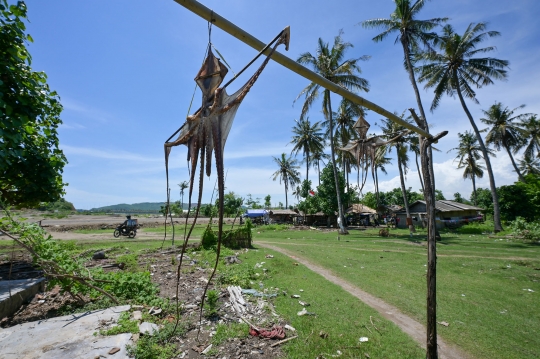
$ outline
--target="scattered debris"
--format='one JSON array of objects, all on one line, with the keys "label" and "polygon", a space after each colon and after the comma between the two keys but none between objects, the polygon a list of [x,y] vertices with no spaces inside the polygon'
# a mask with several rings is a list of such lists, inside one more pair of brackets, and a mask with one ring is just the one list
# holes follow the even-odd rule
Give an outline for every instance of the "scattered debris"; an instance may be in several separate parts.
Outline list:
[{"label": "scattered debris", "polygon": [[160,308],[156,308],[152,307],[149,311],[148,313],[152,315],[158,315],[162,313],[162,309]]},{"label": "scattered debris", "polygon": [[257,336],[262,338],[273,339],[284,339],[286,335],[285,334],[284,328],[281,326],[274,325],[271,329],[266,329],[256,328],[252,326],[250,326],[249,334],[252,336]]},{"label": "scattered debris", "polygon": [[324,339],[328,338],[328,333],[324,331],[321,330],[319,334],[320,337]]},{"label": "scattered debris", "polygon": [[112,348],[108,353],[109,355],[113,355],[120,351],[120,348],[116,347]]},{"label": "scattered debris", "polygon": [[294,294],[295,295],[291,295],[291,298],[300,298],[300,295]]},{"label": "scattered debris", "polygon": [[305,307],[301,310],[303,311],[298,312],[297,315],[300,316],[310,315],[312,316],[316,315],[316,314],[312,312],[308,312]]},{"label": "scattered debris", "polygon": [[205,348],[201,353],[202,354],[206,354],[211,350],[212,346],[212,344],[209,344],[211,345],[207,345],[209,346]]},{"label": "scattered debris", "polygon": [[95,252],[92,257],[93,260],[97,260],[106,259],[106,255],[104,251],[97,251],[99,252]]},{"label": "scattered debris", "polygon": [[139,330],[140,334],[153,336],[151,335],[155,334],[153,333],[159,330],[159,328],[156,324],[148,322],[144,322],[139,325]]},{"label": "scattered debris", "polygon": [[263,293],[258,291],[254,289],[243,289],[241,290],[242,294],[247,294],[252,295],[255,297],[276,297],[277,295],[277,293]]},{"label": "scattered debris", "polygon": [[443,322],[439,322],[437,323],[446,327],[450,326],[449,325],[449,323],[445,321],[441,321]]},{"label": "scattered debris", "polygon": [[295,328],[287,324],[284,326],[284,328],[293,332],[297,331],[296,330]]},{"label": "scattered debris", "polygon": [[310,306],[310,304],[302,301],[299,301],[298,303],[303,306],[306,307],[306,306]]},{"label": "scattered debris", "polygon": [[274,258],[274,256],[269,254],[268,254],[264,257],[267,258]]},{"label": "scattered debris", "polygon": [[531,292],[535,292],[535,291],[529,288],[530,289],[522,289],[525,291]]},{"label": "scattered debris", "polygon": [[364,342],[368,342],[369,339],[366,337],[360,337],[359,340],[361,343]]},{"label": "scattered debris", "polygon": [[272,344],[271,346],[270,344],[270,347],[274,347],[281,344],[296,338],[299,336],[294,336],[289,338],[288,338]]},{"label": "scattered debris", "polygon": [[225,263],[230,265],[233,264],[240,264],[241,262],[241,260],[236,256],[228,256],[226,257],[225,258]]},{"label": "scattered debris", "polygon": [[140,311],[134,311],[132,314],[133,320],[140,321],[138,320],[142,320],[142,312]]}]

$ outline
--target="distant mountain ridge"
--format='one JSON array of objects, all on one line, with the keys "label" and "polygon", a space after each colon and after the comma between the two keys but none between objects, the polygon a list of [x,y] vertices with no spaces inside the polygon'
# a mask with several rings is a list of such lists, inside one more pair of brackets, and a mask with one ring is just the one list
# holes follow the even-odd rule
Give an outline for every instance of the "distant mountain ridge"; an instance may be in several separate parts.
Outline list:
[{"label": "distant mountain ridge", "polygon": [[[88,211],[99,212],[121,212],[125,213],[130,212],[144,212],[155,213],[159,212],[160,208],[165,205],[165,202],[145,202],[141,203],[127,204],[123,203],[114,205],[105,206],[91,209]],[[183,203],[183,209],[187,209],[187,203]]]}]

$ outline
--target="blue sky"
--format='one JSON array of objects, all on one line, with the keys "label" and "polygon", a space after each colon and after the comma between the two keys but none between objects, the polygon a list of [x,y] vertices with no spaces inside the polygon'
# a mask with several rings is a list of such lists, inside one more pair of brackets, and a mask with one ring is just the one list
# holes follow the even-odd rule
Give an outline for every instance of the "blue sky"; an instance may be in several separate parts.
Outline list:
[{"label": "blue sky", "polygon": [[[66,199],[83,209],[119,203],[156,202],[166,199],[163,142],[184,122],[194,90],[194,78],[204,57],[208,39],[207,22],[171,0],[149,1],[134,0],[94,1],[47,0],[27,0],[29,20],[28,31],[35,40],[29,47],[33,60],[33,70],[47,72],[49,85],[60,94],[64,110],[62,114],[63,124],[59,132],[61,146],[69,161],[65,169]],[[342,28],[343,38],[355,46],[347,52],[348,59],[368,54],[372,59],[361,63],[363,77],[370,81],[370,91],[360,95],[388,110],[400,112],[416,104],[407,74],[402,65],[402,48],[391,38],[380,44],[370,40],[379,32],[364,29],[357,23],[368,19],[389,17],[394,5],[391,0],[365,1],[340,0],[332,1],[298,1],[202,0],[203,4],[263,41],[268,42],[286,26],[291,26],[290,50],[284,54],[295,60],[303,51],[315,52],[318,37],[330,43]],[[285,202],[284,188],[270,177],[276,168],[271,157],[291,152],[291,128],[300,114],[301,104],[292,102],[309,81],[271,61],[238,110],[225,150],[226,188],[244,197],[248,194],[262,198],[270,193],[273,203]],[[500,31],[502,35],[484,43],[498,47],[490,56],[511,61],[508,80],[477,90],[480,105],[468,103],[472,114],[478,122],[484,110],[498,100],[511,109],[526,103],[525,112],[540,113],[539,85],[540,81],[540,25],[537,20],[540,4],[537,0],[458,0],[450,1],[434,0],[427,3],[419,18],[448,17],[458,33],[462,33],[470,22],[489,22],[488,29]],[[436,146],[442,151],[435,154],[436,185],[450,199],[457,190],[468,197],[472,190],[471,182],[463,180],[449,149],[457,146],[457,134],[471,128],[457,99],[444,98],[437,110],[427,115],[433,132],[450,131]],[[241,69],[257,52],[214,26],[211,40],[235,72]],[[184,146],[172,149],[170,178],[173,200],[179,199],[177,183],[188,179]],[[497,185],[511,184],[517,179],[507,155],[501,151],[493,161]],[[388,176],[380,175],[380,189],[385,191],[399,186],[397,166],[389,166]],[[416,191],[420,186],[413,162],[406,183]],[[377,132],[381,116],[370,112],[366,118]],[[256,65],[229,87],[230,92],[239,87],[254,70]],[[431,90],[421,90],[424,107],[429,108],[433,96]],[[209,200],[215,178],[205,179],[205,201]],[[312,121],[322,121],[319,104],[312,108],[309,116]],[[193,100],[192,113],[201,104],[200,91]],[[479,187],[488,187],[487,175],[477,183]],[[310,171],[310,179],[316,179],[315,171]],[[332,103],[338,104],[339,98],[335,96]]]}]

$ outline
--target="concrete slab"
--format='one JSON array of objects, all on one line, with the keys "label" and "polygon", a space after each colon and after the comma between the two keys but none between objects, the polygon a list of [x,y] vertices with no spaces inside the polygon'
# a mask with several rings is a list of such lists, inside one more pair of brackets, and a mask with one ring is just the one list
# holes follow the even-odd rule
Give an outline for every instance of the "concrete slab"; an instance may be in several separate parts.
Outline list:
[{"label": "concrete slab", "polygon": [[[122,334],[108,337],[93,334],[99,331],[101,321],[117,321],[121,313],[130,309],[129,305],[101,310],[53,318],[42,321],[26,323],[5,329],[0,329],[0,359],[75,359],[79,358],[90,359],[100,356],[118,359],[127,359],[126,345],[131,343],[132,334]],[[109,356],[109,351],[115,347],[120,348],[119,352]]]},{"label": "concrete slab", "polygon": [[0,319],[7,317],[15,313],[21,306],[25,302],[34,296],[38,292],[44,290],[44,278],[39,278],[35,279],[7,280],[0,281]]}]

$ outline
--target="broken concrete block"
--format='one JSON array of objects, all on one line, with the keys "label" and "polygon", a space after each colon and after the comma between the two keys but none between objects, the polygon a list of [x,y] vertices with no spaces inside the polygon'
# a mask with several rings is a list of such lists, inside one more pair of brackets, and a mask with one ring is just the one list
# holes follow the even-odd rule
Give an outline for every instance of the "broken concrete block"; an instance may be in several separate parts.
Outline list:
[{"label": "broken concrete block", "polygon": [[144,322],[139,325],[139,330],[141,334],[146,335],[151,335],[151,337],[154,333],[155,332],[159,330],[159,329],[158,325],[148,322]]}]

